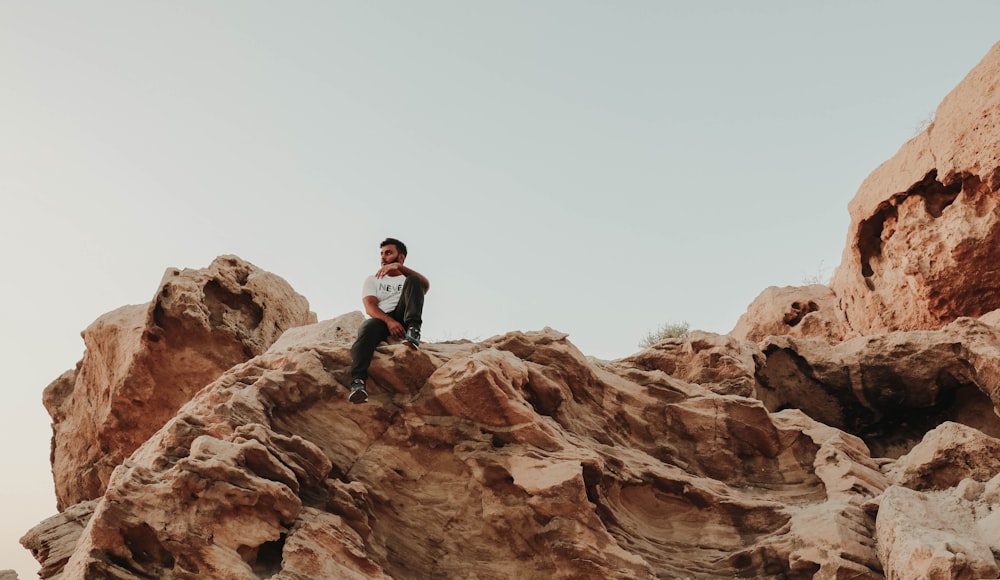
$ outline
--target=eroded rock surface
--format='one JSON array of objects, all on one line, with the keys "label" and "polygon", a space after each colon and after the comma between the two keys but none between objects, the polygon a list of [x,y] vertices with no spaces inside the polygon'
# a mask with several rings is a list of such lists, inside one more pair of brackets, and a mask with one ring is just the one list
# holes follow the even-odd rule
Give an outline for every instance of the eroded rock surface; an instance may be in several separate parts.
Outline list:
[{"label": "eroded rock surface", "polygon": [[43,565],[38,574],[42,578],[58,577],[75,549],[83,530],[93,513],[98,500],[91,500],[78,503],[53,516],[48,518],[36,526],[20,540],[23,546],[30,550],[35,558]]},{"label": "eroded rock surface", "polygon": [[649,371],[658,371],[675,378],[700,385],[720,394],[731,394],[745,396],[755,396],[757,384],[756,374],[764,359],[757,345],[728,336],[692,330],[685,339],[664,339],[651,347],[617,362],[621,366],[633,366],[638,369]]},{"label": "eroded rock surface", "polygon": [[[62,542],[80,536],[62,571],[63,577],[366,578],[467,577],[471,569],[484,578],[525,577],[597,578],[716,577],[737,575],[877,574],[879,564],[871,540],[874,519],[860,508],[889,484],[861,441],[793,410],[771,415],[755,398],[719,393],[656,369],[589,360],[557,331],[515,332],[478,343],[427,344],[419,352],[397,343],[380,346],[371,370],[371,403],[356,406],[346,402],[351,336],[344,331],[359,321],[356,314],[294,330],[263,354],[231,368],[199,393],[114,471],[85,528],[69,530]],[[724,355],[751,377],[755,356],[730,339],[704,335],[679,350]],[[62,519],[31,536],[36,555],[52,558],[47,574],[65,560],[55,531],[67,528]],[[736,381],[731,388],[745,391],[745,382]]]},{"label": "eroded rock surface", "polygon": [[837,297],[829,287],[819,284],[797,287],[768,287],[754,300],[729,334],[732,338],[757,342],[771,335],[787,335],[801,338],[812,337],[822,338],[832,343],[841,342],[850,331]]},{"label": "eroded rock surface", "polygon": [[831,284],[852,329],[862,334],[899,330],[936,329],[961,316],[978,317],[1000,307],[1000,107],[1000,47],[999,43],[938,106],[934,122],[867,178],[850,204],[851,223],[843,258]]},{"label": "eroded rock surface", "polygon": [[122,307],[99,318],[82,333],[87,351],[75,370],[69,371],[46,388],[43,401],[53,421],[52,465],[59,509],[101,496],[113,469],[171,418],[201,388],[238,363],[263,353],[288,328],[316,322],[306,299],[296,293],[284,280],[234,256],[219,256],[206,270],[168,269],[150,304]]},{"label": "eroded rock surface", "polygon": [[889,476],[892,483],[918,491],[947,489],[960,485],[962,481],[968,479],[985,482],[1000,474],[1000,440],[986,435],[980,431],[959,423],[946,422],[927,433],[911,451],[893,463]]},{"label": "eroded rock surface", "polygon": [[945,423],[928,433],[910,453],[885,466],[893,485],[866,507],[877,514],[876,528],[879,541],[878,551],[887,578],[996,578],[1000,571],[994,555],[1000,551],[1000,441],[962,424]]},{"label": "eroded rock surface", "polygon": [[1000,308],[1000,42],[939,105],[933,122],[878,168],[862,184],[849,206],[851,220],[841,261],[828,286],[768,287],[751,304],[730,333],[733,337],[760,342],[769,335],[823,338],[832,343],[857,336],[905,330],[938,329],[960,317],[979,317]]},{"label": "eroded rock surface", "polygon": [[965,480],[956,487],[943,490],[922,492],[899,486],[891,486],[879,497],[876,522],[879,559],[883,563],[886,579],[933,578],[997,578],[1000,571],[994,554],[1000,551],[1000,495],[998,491],[1000,481],[994,479],[984,484],[973,480]]}]

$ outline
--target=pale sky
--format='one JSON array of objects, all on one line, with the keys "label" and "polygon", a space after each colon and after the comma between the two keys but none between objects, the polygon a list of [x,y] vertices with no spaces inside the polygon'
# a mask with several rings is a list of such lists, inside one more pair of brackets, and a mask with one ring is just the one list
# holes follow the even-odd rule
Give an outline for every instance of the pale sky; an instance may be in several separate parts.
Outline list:
[{"label": "pale sky", "polygon": [[0,356],[6,384],[0,420],[4,477],[0,495],[0,566],[34,579],[38,566],[16,540],[55,510],[49,462],[49,419],[40,401],[43,388],[83,356],[80,332],[101,315],[120,306],[150,301],[166,268],[205,268],[217,255],[234,254],[282,277],[307,298],[321,320],[360,309],[361,278],[377,269],[378,243],[388,235],[409,245],[408,265],[430,278],[423,331],[426,340],[481,339],[510,331],[556,328],[588,355],[611,359],[635,353],[643,336],[665,322],[687,321],[692,328],[727,333],[762,289],[829,277],[840,260],[849,222],[847,205],[864,178],[918,132],[944,97],[999,39],[1000,1],[675,1],[511,0],[262,2],[249,0],[56,2],[0,0],[0,246],[6,275],[0,289]]}]

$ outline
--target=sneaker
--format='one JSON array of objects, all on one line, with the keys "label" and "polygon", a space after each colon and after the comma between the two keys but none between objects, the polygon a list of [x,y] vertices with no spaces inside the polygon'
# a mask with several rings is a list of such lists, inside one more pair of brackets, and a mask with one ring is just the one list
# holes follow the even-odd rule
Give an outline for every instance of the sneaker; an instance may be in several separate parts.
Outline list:
[{"label": "sneaker", "polygon": [[353,403],[357,404],[366,403],[368,400],[368,395],[366,389],[365,382],[361,379],[354,379],[351,384],[350,389],[349,400]]},{"label": "sneaker", "polygon": [[419,348],[421,337],[419,328],[415,327],[409,327],[406,332],[405,340],[408,344],[414,348]]}]

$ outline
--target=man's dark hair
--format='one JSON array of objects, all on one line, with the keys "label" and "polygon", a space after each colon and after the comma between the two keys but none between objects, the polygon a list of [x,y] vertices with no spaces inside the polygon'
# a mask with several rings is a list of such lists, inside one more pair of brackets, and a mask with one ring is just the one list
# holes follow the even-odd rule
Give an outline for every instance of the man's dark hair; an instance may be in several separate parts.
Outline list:
[{"label": "man's dark hair", "polygon": [[387,245],[395,245],[398,253],[402,255],[407,255],[407,249],[404,243],[394,238],[386,238],[380,245],[380,249]]}]

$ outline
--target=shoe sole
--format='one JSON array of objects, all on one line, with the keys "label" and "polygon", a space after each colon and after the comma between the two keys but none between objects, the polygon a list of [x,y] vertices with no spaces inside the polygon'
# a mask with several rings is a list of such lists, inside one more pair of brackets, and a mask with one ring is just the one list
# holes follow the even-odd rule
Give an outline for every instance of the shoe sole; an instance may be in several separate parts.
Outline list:
[{"label": "shoe sole", "polygon": [[359,404],[364,403],[368,401],[368,396],[367,392],[363,390],[359,390],[354,392],[349,395],[349,399],[351,403]]}]

